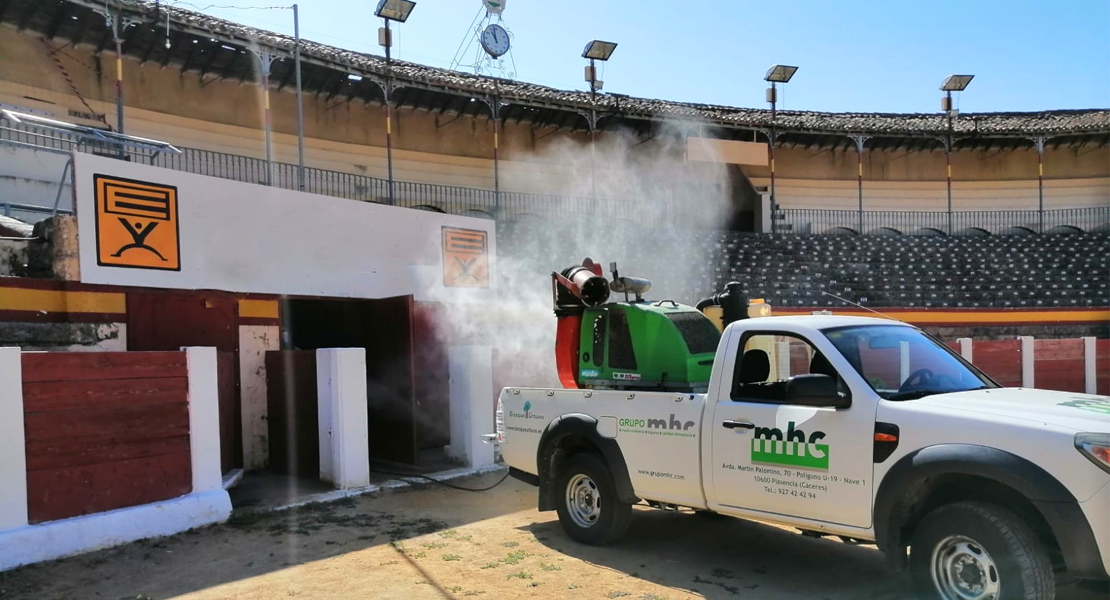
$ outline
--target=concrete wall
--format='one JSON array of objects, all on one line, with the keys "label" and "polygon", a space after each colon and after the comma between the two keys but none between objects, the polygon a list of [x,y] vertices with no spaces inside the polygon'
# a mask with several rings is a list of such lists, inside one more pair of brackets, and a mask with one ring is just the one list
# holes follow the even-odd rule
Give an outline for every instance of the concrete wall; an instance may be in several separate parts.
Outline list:
[{"label": "concrete wall", "polygon": [[[79,153],[76,158],[78,218],[82,282],[180,289],[210,289],[237,292],[361,298],[382,298],[412,294],[419,300],[448,292],[458,296],[458,290],[444,288],[443,226],[485,231],[492,282],[496,247],[493,221],[386,206],[315,195],[172,171]],[[180,271],[98,265],[94,176],[98,174],[173,186],[177,188]],[[473,299],[493,299],[493,288],[470,289]]]},{"label": "concrete wall", "polygon": [[268,450],[267,399],[267,387],[265,361],[265,352],[280,350],[280,326],[257,326],[239,326],[239,357],[243,452],[244,469],[248,471],[265,468],[267,464]]}]

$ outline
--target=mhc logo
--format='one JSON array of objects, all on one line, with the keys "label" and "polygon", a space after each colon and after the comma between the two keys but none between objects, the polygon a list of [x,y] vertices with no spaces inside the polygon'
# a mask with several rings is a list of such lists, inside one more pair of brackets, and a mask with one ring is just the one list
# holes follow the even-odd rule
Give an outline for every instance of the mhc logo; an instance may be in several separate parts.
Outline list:
[{"label": "mhc logo", "polygon": [[786,436],[779,428],[756,427],[751,444],[751,462],[756,463],[810,469],[829,470],[829,445],[816,443],[825,438],[826,433],[819,431],[815,431],[807,437],[804,431],[795,428],[795,424],[792,420],[788,425]]}]

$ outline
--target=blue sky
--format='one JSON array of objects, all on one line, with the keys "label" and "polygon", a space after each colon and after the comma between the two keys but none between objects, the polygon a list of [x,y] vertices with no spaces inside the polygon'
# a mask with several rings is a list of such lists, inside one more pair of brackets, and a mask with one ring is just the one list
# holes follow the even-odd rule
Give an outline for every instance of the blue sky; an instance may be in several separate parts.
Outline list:
[{"label": "blue sky", "polygon": [[[835,111],[939,112],[939,83],[950,73],[973,73],[977,77],[957,101],[964,112],[1015,111],[1110,107],[1110,0],[918,0],[838,0],[712,0],[666,3],[654,0],[508,0],[502,23],[514,35],[512,56],[517,79],[561,88],[584,89],[581,53],[586,40],[598,38],[620,43],[604,70],[605,92],[737,106],[765,106],[763,74],[772,63],[795,64],[801,68],[780,96],[785,109]],[[461,44],[469,44],[468,63],[477,50],[470,25],[481,8],[481,0],[420,0],[411,18],[395,33],[396,58],[447,68]],[[301,0],[301,36],[314,41],[379,54],[375,34],[381,22],[373,17],[375,0]],[[283,4],[282,0],[213,0],[221,6],[203,10],[212,15],[284,33],[293,33],[291,10],[247,10],[226,8]],[[209,3],[205,0],[175,3],[191,10]]]}]

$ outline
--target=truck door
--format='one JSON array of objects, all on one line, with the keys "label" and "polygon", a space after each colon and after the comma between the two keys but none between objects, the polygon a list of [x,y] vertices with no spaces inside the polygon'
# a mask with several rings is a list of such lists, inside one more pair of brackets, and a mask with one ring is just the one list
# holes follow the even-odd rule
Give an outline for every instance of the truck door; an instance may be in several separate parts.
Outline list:
[{"label": "truck door", "polygon": [[817,347],[801,334],[756,331],[732,335],[738,340],[725,356],[719,393],[706,400],[714,404],[706,432],[710,438],[712,485],[716,506],[723,510],[744,509],[867,528],[871,522],[874,413],[874,403],[863,397],[847,408],[818,407],[792,403],[785,393],[788,381],[799,376],[824,375],[840,377],[818,346],[833,354],[836,350],[822,337]]}]

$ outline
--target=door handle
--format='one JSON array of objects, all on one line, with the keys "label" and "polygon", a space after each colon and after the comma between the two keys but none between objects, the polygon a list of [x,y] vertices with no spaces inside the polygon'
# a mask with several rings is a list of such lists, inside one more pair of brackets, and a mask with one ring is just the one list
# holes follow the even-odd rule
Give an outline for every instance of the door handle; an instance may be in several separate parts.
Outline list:
[{"label": "door handle", "polygon": [[725,428],[732,429],[754,429],[755,425],[750,422],[738,421],[730,420],[726,420],[721,423]]}]

